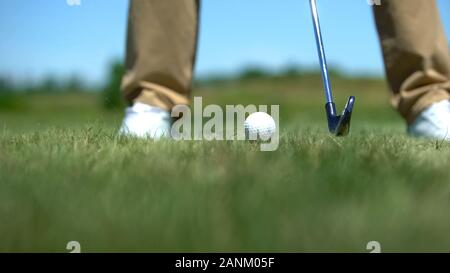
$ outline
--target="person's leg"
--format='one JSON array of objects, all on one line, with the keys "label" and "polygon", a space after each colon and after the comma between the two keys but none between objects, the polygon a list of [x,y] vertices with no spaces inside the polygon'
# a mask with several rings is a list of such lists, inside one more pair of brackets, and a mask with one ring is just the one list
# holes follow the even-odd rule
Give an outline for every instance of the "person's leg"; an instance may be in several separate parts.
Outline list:
[{"label": "person's leg", "polygon": [[169,111],[176,105],[188,104],[196,52],[199,6],[199,0],[131,0],[129,10],[126,60],[125,64],[126,72],[122,81],[122,88],[125,98],[131,106],[127,110],[120,130],[120,134],[142,137],[148,137],[156,139],[170,136],[171,120]]},{"label": "person's leg", "polygon": [[374,13],[378,32],[383,53],[387,77],[392,93],[392,103],[409,124],[415,121],[419,114],[433,104],[450,98],[450,59],[448,43],[440,18],[436,2],[432,0],[383,0],[379,6],[374,5]]},{"label": "person's leg", "polygon": [[199,0],[131,0],[129,11],[126,62],[126,73],[123,78],[122,87],[125,98],[130,104],[138,102],[168,110],[176,104],[188,104],[195,59],[197,39]]}]

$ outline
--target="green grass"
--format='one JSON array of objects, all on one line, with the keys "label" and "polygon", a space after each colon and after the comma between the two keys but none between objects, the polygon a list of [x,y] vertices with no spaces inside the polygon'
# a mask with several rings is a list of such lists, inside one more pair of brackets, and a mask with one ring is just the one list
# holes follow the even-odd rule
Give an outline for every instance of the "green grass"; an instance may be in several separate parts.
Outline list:
[{"label": "green grass", "polygon": [[279,150],[272,152],[260,152],[258,144],[245,142],[200,142],[152,141],[122,138],[115,136],[122,114],[101,111],[94,95],[29,98],[28,110],[19,112],[0,112],[0,235],[0,251],[49,251],[64,252],[68,241],[79,240],[83,251],[219,251],[320,252],[339,251],[366,252],[366,243],[375,239],[381,243],[382,251],[450,251],[450,219],[446,210],[450,205],[449,143],[411,139],[404,135],[404,125],[387,104],[387,94],[381,82],[345,82],[337,84],[341,106],[347,94],[356,93],[358,101],[351,137],[335,138],[326,134],[320,89],[308,87],[294,82],[266,83],[259,81],[199,88],[195,94],[204,97],[204,103],[280,103],[282,131]]}]

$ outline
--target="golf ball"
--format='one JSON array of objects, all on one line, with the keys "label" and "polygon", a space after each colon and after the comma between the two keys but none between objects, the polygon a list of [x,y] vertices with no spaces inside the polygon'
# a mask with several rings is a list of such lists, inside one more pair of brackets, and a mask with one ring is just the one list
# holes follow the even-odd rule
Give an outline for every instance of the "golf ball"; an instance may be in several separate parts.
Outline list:
[{"label": "golf ball", "polygon": [[268,114],[264,112],[256,112],[249,115],[246,119],[244,123],[244,127],[246,139],[255,140],[262,140],[266,141],[270,139],[274,134],[276,130],[276,125],[274,119]]}]

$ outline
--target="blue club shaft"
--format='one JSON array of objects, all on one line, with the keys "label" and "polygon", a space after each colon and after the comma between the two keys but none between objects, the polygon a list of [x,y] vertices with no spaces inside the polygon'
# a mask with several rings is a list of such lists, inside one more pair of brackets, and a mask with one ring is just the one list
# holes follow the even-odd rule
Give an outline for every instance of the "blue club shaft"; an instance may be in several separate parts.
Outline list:
[{"label": "blue club shaft", "polygon": [[326,100],[327,103],[333,103],[332,89],[331,88],[328,71],[325,53],[321,31],[318,15],[316,0],[310,0],[310,4],[311,8],[315,35],[316,42],[320,63],[323,82]]}]

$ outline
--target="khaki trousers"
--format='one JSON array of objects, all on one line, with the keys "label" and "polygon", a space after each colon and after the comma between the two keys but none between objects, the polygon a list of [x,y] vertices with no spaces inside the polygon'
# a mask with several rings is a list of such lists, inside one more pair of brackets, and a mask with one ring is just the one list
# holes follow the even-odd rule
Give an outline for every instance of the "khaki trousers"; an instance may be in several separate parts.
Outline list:
[{"label": "khaki trousers", "polygon": [[[199,15],[199,0],[131,0],[129,12],[126,64],[126,72],[121,86],[128,102],[141,102],[170,110],[176,104],[188,104],[195,60]],[[433,103],[450,98],[450,58],[447,39],[442,25],[435,0],[382,0],[380,6],[374,6],[373,11],[383,53],[386,73],[392,94],[392,104],[410,124],[420,112]]]}]

